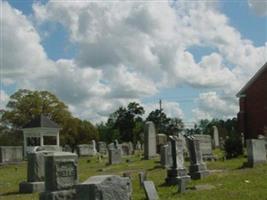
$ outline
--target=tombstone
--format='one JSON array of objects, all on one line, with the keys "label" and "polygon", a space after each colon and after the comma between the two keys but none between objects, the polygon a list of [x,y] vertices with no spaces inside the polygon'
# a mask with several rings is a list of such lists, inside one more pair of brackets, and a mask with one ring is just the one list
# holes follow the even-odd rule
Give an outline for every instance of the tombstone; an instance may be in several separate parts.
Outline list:
[{"label": "tombstone", "polygon": [[245,145],[245,139],[244,134],[245,133],[241,132],[241,140],[243,148]]},{"label": "tombstone", "polygon": [[144,159],[148,160],[156,156],[156,135],[155,126],[153,122],[149,121],[150,122],[146,122],[145,127],[144,145]]},{"label": "tombstone", "polygon": [[159,155],[160,151],[161,146],[168,144],[167,143],[167,135],[165,134],[157,134],[156,137],[156,151]]},{"label": "tombstone", "polygon": [[133,144],[130,140],[130,142],[128,142],[129,147],[129,151],[130,155],[134,155],[134,149]]},{"label": "tombstone", "polygon": [[89,145],[87,144],[79,144],[81,145],[77,145],[77,146],[76,149],[77,147],[77,152],[79,156],[89,156]]},{"label": "tombstone", "polygon": [[0,163],[12,163],[21,162],[23,159],[23,147],[21,146],[0,146]]},{"label": "tombstone", "polygon": [[121,149],[117,148],[113,148],[115,149],[109,149],[108,151],[109,161],[109,165],[116,164],[117,164],[121,163],[122,159],[121,160],[122,154],[122,153]]},{"label": "tombstone", "polygon": [[265,141],[260,139],[249,139],[251,140],[247,140],[247,152],[248,160],[247,164],[249,167],[253,167],[257,164],[262,163],[266,163],[266,156]]},{"label": "tombstone", "polygon": [[99,141],[97,144],[97,151],[101,154],[106,155],[107,153],[107,146],[105,142]]},{"label": "tombstone", "polygon": [[136,148],[134,149],[138,150],[142,150],[142,146],[140,141],[137,141]]},{"label": "tombstone", "polygon": [[89,145],[89,156],[95,156],[97,153],[96,147],[96,143],[95,140],[92,140],[90,144]]},{"label": "tombstone", "polygon": [[44,151],[38,151],[40,152],[36,152],[28,153],[27,156],[28,163],[27,164],[27,181],[24,181],[19,184],[19,189],[20,193],[26,193],[43,192],[45,188],[44,181],[44,176],[45,156],[52,152]]},{"label": "tombstone", "polygon": [[178,182],[178,192],[180,193],[184,193],[186,191],[186,187],[187,181],[186,179],[179,179]]},{"label": "tombstone", "polygon": [[200,148],[200,141],[197,139],[193,137],[187,138],[187,139],[190,158],[189,175],[190,175],[192,179],[201,179],[209,174],[206,165],[203,160],[202,158],[202,154]]},{"label": "tombstone", "polygon": [[220,147],[219,134],[218,128],[215,126],[213,126],[213,144],[214,148],[219,148]]},{"label": "tombstone", "polygon": [[72,148],[68,145],[64,145],[62,149],[64,152],[68,152],[72,153]]},{"label": "tombstone", "polygon": [[171,149],[169,145],[163,145],[162,147],[161,145],[160,158],[160,162],[163,167],[166,168],[170,167],[172,164],[171,158],[172,160],[171,153]]},{"label": "tombstone", "polygon": [[190,176],[188,176],[185,168],[184,165],[183,147],[182,140],[176,137],[172,136],[170,136],[169,139],[171,143],[170,147],[171,149],[172,161],[172,165],[168,168],[167,173],[167,177],[165,180],[167,185],[174,185],[178,184],[179,179],[181,179],[190,180]]},{"label": "tombstone", "polygon": [[139,183],[140,187],[143,187],[144,180],[145,182],[147,179],[147,173],[145,172],[139,172],[138,175],[139,179]]},{"label": "tombstone", "polygon": [[158,195],[154,184],[153,181],[144,181],[144,187],[146,198],[148,200],[159,200],[159,196]]},{"label": "tombstone", "polygon": [[122,143],[121,146],[122,151],[122,155],[126,156],[130,155],[130,151],[129,144],[127,143]]},{"label": "tombstone", "polygon": [[75,192],[74,187],[78,182],[77,168],[78,162],[78,157],[76,154],[64,152],[54,152],[45,156],[45,192],[40,193],[40,200],[56,200],[54,199],[63,200],[71,200],[75,198]]},{"label": "tombstone", "polygon": [[212,151],[212,147],[211,136],[209,135],[201,135],[197,134],[192,137],[194,137],[199,140],[200,150],[202,152],[202,156],[203,160],[210,160],[214,159],[214,157]]},{"label": "tombstone", "polygon": [[130,178],[126,177],[122,177],[114,175],[104,175],[100,176],[95,176],[91,177],[84,182],[75,186],[77,195],[76,194],[76,199],[79,200],[131,200],[132,188],[132,186]]}]

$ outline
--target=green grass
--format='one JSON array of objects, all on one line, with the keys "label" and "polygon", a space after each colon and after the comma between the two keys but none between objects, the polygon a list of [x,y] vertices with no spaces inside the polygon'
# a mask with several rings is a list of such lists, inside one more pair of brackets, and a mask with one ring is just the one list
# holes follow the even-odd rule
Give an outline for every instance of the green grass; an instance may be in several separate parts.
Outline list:
[{"label": "green grass", "polygon": [[[178,194],[176,186],[169,187],[163,186],[166,174],[166,170],[159,167],[159,159],[146,161],[137,156],[125,158],[123,163],[118,165],[106,166],[107,159],[103,159],[102,162],[98,162],[96,158],[86,157],[79,159],[79,181],[81,182],[94,175],[113,174],[121,175],[125,171],[130,171],[132,175],[133,191],[133,200],[140,200],[145,199],[144,191],[140,187],[138,181],[138,171],[148,170],[148,179],[153,180],[158,190],[159,195],[162,200],[170,200],[174,199],[185,200],[243,200],[267,200],[267,164],[258,166],[252,169],[240,169],[246,158],[241,158],[224,161],[220,160],[215,162],[207,162],[208,167],[211,171],[211,175],[201,180],[195,181],[191,181],[188,186],[191,188],[196,185],[207,184],[214,186],[214,189],[198,191],[190,189],[184,194]],[[26,179],[26,161],[17,165],[0,166],[0,199],[9,200],[38,200],[38,194],[18,194],[18,187],[20,182]],[[126,163],[125,160],[130,158],[131,162]]]}]

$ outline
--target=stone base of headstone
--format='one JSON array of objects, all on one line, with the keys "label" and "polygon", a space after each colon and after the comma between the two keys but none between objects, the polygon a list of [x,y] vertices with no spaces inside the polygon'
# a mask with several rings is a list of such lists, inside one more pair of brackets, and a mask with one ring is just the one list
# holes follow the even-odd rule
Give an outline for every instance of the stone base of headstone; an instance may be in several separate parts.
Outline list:
[{"label": "stone base of headstone", "polygon": [[53,191],[50,192],[50,191],[40,193],[39,200],[71,200],[75,199],[76,193],[77,192],[73,189],[69,190]]},{"label": "stone base of headstone", "polygon": [[179,179],[178,182],[178,191],[179,193],[183,193],[186,192],[186,187],[188,180],[184,179]]},{"label": "stone base of headstone", "polygon": [[45,188],[44,182],[21,182],[19,185],[19,192],[22,193],[31,193],[40,192],[44,192]]},{"label": "stone base of headstone", "polygon": [[193,165],[189,166],[189,175],[192,177],[190,178],[195,180],[197,179],[201,179],[209,175],[209,170],[208,172],[207,168],[205,164],[200,164],[196,165]]},{"label": "stone base of headstone", "polygon": [[167,178],[165,180],[166,184],[169,185],[177,185],[179,181],[179,179],[183,179],[189,181],[191,179],[189,175],[188,177],[186,170],[184,169],[171,169],[167,170]]}]

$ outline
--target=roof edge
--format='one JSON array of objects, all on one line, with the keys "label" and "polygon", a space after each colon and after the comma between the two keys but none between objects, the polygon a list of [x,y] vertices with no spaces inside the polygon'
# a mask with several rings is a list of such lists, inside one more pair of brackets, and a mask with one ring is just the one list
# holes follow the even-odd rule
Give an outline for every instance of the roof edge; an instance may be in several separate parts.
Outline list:
[{"label": "roof edge", "polygon": [[245,85],[236,95],[236,97],[241,97],[243,96],[245,91],[247,90],[245,89],[248,89],[261,74],[266,70],[267,70],[267,62],[265,62],[265,63],[256,73]]}]

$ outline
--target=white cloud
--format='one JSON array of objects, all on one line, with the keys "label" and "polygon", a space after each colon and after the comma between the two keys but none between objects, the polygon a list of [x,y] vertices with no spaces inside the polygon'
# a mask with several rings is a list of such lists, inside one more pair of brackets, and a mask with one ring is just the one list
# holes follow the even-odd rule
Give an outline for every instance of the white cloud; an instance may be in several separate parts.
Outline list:
[{"label": "white cloud", "polygon": [[[50,1],[44,4],[34,2],[34,24],[19,11],[11,7],[7,2],[3,2],[3,37],[4,41],[1,47],[4,52],[4,85],[15,84],[19,87],[51,90],[68,104],[75,115],[95,121],[104,119],[119,106],[134,100],[140,102],[143,97],[152,96],[163,89],[185,84],[198,88],[216,88],[222,90],[225,95],[234,97],[235,94],[248,79],[266,60],[266,53],[267,45],[256,47],[253,42],[242,38],[241,34],[235,28],[231,26],[228,18],[218,10],[216,1],[181,1],[171,2],[113,2],[63,1]],[[78,46],[78,56],[68,60],[64,59],[53,61],[48,58],[41,43],[41,37],[38,33],[35,26],[41,26],[47,23],[61,23],[69,34],[68,40]],[[236,102],[228,99],[221,99],[216,93],[200,94],[199,105],[194,111],[199,116],[230,116],[236,108]],[[213,48],[215,52],[204,56],[197,63],[189,49],[194,46],[207,47]],[[179,104],[174,102],[166,102],[165,109],[170,116],[184,116]],[[149,103],[146,107],[151,110],[155,105]],[[208,105],[220,105],[216,110]],[[222,109],[227,104],[231,108]]]},{"label": "white cloud", "polygon": [[267,1],[265,0],[248,0],[248,3],[251,9],[252,8],[254,10],[256,14],[262,16],[266,16],[267,14]]},{"label": "white cloud", "polygon": [[1,90],[0,93],[0,109],[5,109],[6,106],[9,100],[9,95],[3,90]]},{"label": "white cloud", "polygon": [[236,117],[238,110],[237,101],[234,97],[230,96],[225,96],[227,95],[220,96],[215,92],[207,92],[205,93],[201,93],[197,99],[196,102],[199,106],[197,108],[193,110],[194,118],[195,121],[199,121],[201,119],[223,118],[224,119],[235,117]]}]

